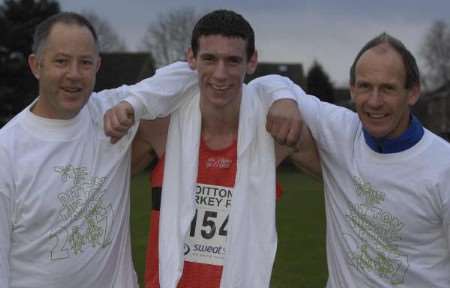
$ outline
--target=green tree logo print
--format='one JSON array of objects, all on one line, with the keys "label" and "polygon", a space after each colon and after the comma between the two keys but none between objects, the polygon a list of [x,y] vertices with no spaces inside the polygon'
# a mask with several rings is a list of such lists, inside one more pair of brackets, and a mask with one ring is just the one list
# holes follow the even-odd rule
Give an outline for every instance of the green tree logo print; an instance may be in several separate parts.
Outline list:
[{"label": "green tree logo print", "polygon": [[62,207],[58,212],[58,224],[49,237],[56,243],[50,253],[50,259],[55,260],[66,259],[82,253],[88,248],[107,247],[111,242],[110,235],[112,223],[112,206],[103,200],[104,192],[102,188],[107,177],[90,177],[86,167],[74,167],[71,165],[60,167],[55,167],[54,171],[60,176],[62,182],[71,184],[67,190],[58,194],[57,198]]},{"label": "green tree logo print", "polygon": [[408,259],[407,255],[402,255],[398,248],[396,242],[401,239],[400,233],[404,226],[400,219],[379,207],[385,200],[385,194],[375,188],[369,183],[358,177],[353,177],[355,192],[363,202],[358,204],[353,203],[349,203],[350,208],[346,217],[352,228],[352,233],[344,234],[348,243],[350,243],[347,253],[350,264],[362,273],[376,273],[378,276],[387,280],[393,285],[398,285],[404,283],[404,277],[408,269]]}]

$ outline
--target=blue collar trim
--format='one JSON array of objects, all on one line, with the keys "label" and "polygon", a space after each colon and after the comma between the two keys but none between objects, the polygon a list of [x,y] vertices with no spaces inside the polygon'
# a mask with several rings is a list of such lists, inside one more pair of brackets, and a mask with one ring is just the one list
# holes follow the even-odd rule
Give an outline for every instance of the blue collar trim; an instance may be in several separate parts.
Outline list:
[{"label": "blue collar trim", "polygon": [[372,150],[378,153],[387,154],[392,153],[396,153],[404,151],[410,148],[419,142],[422,138],[424,134],[424,129],[422,125],[418,119],[413,115],[411,115],[410,123],[408,129],[402,134],[398,137],[393,139],[381,138],[376,138],[372,136],[363,128],[364,137],[367,144]]}]

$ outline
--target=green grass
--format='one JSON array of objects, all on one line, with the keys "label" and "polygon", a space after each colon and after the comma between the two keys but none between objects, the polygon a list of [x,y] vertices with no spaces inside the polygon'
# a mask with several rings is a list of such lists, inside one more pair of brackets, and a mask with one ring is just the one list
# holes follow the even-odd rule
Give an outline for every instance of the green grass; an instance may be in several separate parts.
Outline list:
[{"label": "green grass", "polygon": [[282,171],[278,176],[284,190],[284,193],[277,206],[277,215],[278,247],[276,260],[272,276],[271,288],[314,288],[325,287],[327,276],[326,265],[325,242],[325,219],[322,186],[318,181],[295,171]]},{"label": "green grass", "polygon": [[[283,170],[279,175],[279,179],[284,189],[284,193],[277,206],[278,244],[277,257],[272,276],[271,288],[316,288],[325,286],[327,277],[325,247],[325,221],[322,186],[319,182],[295,171]],[[147,174],[143,173],[133,178],[131,188],[131,228],[134,263],[142,287],[142,283],[145,266],[145,256],[151,204],[151,199]]]},{"label": "green grass", "polygon": [[151,195],[148,178],[148,172],[137,175],[131,180],[131,227],[132,249],[135,268],[139,278],[140,287],[143,287],[143,277],[145,269],[145,258],[149,227],[149,220],[151,209]]}]

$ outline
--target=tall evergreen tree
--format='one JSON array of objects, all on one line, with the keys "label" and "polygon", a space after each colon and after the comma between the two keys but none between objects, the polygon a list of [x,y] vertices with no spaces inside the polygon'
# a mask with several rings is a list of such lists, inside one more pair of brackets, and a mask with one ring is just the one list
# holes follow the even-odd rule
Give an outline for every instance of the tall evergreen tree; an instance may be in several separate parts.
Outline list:
[{"label": "tall evergreen tree", "polygon": [[333,103],[334,99],[333,95],[334,89],[329,77],[320,64],[315,60],[312,65],[307,74],[306,80],[307,92],[312,95],[319,97],[323,101]]},{"label": "tall evergreen tree", "polygon": [[0,127],[6,121],[24,108],[36,96],[37,90],[37,84],[28,67],[26,59],[31,52],[32,39],[35,27],[44,19],[60,11],[60,7],[58,2],[49,0],[5,0],[3,5],[0,5],[0,102]]}]

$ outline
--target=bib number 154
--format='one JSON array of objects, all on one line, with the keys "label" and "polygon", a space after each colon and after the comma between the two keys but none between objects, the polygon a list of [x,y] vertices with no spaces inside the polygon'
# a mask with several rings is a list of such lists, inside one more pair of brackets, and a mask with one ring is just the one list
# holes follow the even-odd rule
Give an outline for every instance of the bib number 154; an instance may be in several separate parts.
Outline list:
[{"label": "bib number 154", "polygon": [[198,233],[200,233],[201,237],[208,240],[213,238],[217,235],[222,236],[227,236],[227,228],[228,220],[229,216],[224,214],[217,211],[212,211],[200,209],[196,209],[195,214],[192,220],[190,228],[190,237],[198,237]]}]

